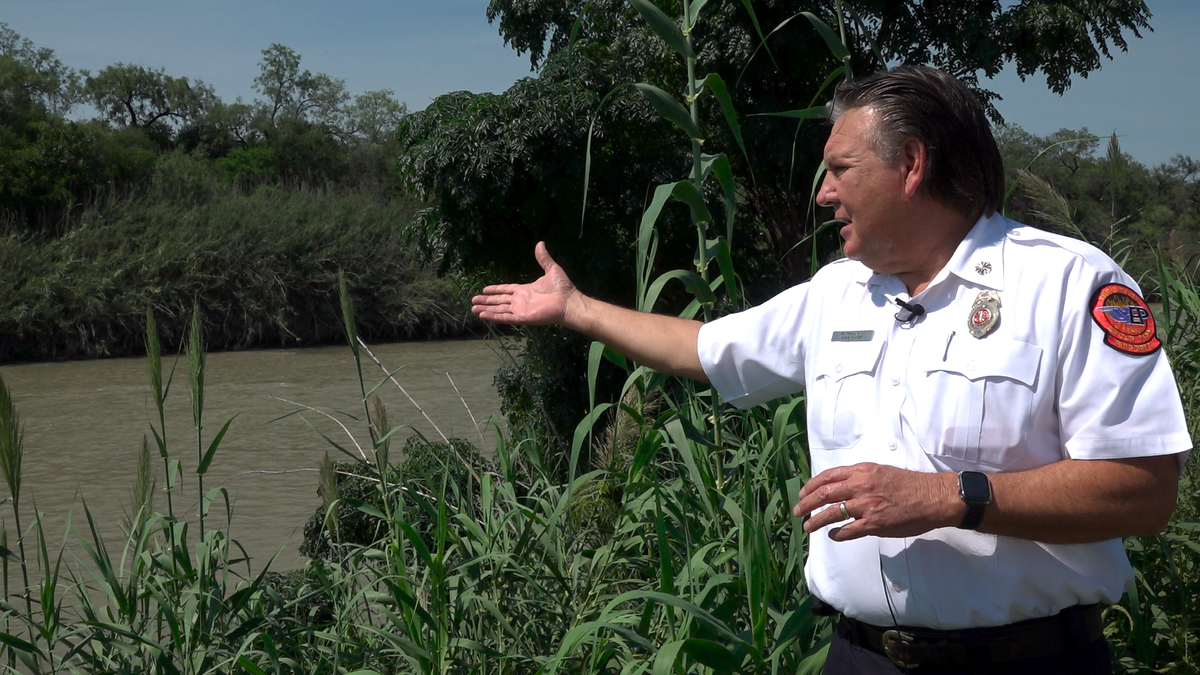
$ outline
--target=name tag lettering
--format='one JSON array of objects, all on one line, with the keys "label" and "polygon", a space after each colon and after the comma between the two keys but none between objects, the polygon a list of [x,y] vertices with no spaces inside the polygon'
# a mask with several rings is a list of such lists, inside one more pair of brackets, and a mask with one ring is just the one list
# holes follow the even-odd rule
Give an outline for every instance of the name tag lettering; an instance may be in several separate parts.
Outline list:
[{"label": "name tag lettering", "polygon": [[873,338],[874,334],[874,330],[859,330],[857,331],[836,331],[832,333],[832,342],[870,342]]}]

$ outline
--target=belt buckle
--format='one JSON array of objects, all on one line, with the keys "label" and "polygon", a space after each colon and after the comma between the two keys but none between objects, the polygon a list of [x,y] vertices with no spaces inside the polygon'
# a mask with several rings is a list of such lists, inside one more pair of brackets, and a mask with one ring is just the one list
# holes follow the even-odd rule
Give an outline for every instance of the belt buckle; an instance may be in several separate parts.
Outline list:
[{"label": "belt buckle", "polygon": [[913,634],[892,629],[884,632],[882,638],[882,648],[885,653],[893,663],[902,668],[914,668],[920,665],[914,662],[907,662],[903,660],[903,655],[900,651],[902,647],[915,645]]}]

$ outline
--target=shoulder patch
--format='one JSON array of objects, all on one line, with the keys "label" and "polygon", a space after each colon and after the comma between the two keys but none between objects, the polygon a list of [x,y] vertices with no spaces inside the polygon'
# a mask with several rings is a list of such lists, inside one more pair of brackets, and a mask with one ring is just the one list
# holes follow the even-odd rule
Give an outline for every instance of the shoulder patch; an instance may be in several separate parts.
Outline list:
[{"label": "shoulder patch", "polygon": [[1161,346],[1161,342],[1156,336],[1156,325],[1148,305],[1133,289],[1121,284],[1108,284],[1099,288],[1092,297],[1091,306],[1091,314],[1093,319],[1106,334],[1105,343],[1117,350],[1128,354],[1141,355],[1153,353]]}]

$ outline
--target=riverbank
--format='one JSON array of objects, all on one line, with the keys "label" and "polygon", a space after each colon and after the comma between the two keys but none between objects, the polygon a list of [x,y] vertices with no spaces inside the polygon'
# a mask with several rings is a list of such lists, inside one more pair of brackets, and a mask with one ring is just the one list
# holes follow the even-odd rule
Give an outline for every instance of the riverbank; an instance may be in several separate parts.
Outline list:
[{"label": "riverbank", "polygon": [[251,192],[230,185],[206,191],[151,195],[135,200],[111,200],[78,214],[71,229],[60,237],[10,235],[0,238],[0,363],[132,355],[142,353],[146,309],[154,309],[165,344],[180,344],[195,303],[204,315],[207,344],[214,350],[322,345],[345,341],[336,290],[338,273],[343,273],[358,311],[360,334],[370,342],[435,339],[467,335],[476,325],[467,304],[470,289],[455,276],[439,278],[405,240],[402,231],[420,205],[408,200],[326,190],[289,191],[264,187]]}]

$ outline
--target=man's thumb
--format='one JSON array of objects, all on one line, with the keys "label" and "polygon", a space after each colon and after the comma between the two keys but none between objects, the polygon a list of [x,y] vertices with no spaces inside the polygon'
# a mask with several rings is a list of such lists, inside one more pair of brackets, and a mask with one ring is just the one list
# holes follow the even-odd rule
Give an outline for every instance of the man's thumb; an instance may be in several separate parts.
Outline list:
[{"label": "man's thumb", "polygon": [[550,255],[544,243],[544,242],[539,241],[535,248],[535,258],[545,272],[549,272],[556,263]]}]

